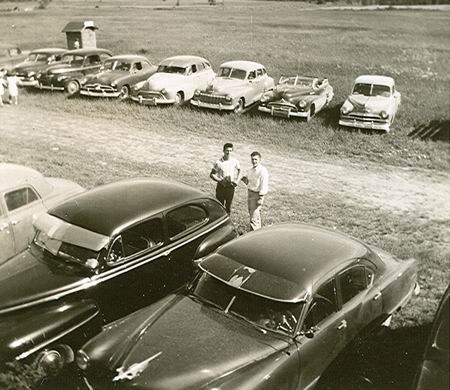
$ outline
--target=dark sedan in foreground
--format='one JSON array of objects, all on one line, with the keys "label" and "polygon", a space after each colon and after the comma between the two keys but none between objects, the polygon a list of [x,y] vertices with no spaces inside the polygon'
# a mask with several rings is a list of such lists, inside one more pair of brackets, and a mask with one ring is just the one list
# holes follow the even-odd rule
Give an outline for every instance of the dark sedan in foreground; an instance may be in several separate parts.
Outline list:
[{"label": "dark sedan in foreground", "polygon": [[76,362],[85,375],[84,383],[96,389],[150,389],[154,390],[199,389],[277,389],[311,389],[332,360],[354,339],[385,323],[393,313],[405,305],[416,289],[416,265],[414,260],[401,261],[386,253],[340,233],[309,225],[283,224],[247,234],[225,245],[199,262],[201,272],[185,292],[172,295],[108,326],[77,353]]},{"label": "dark sedan in foreground", "polygon": [[62,365],[73,360],[73,347],[78,348],[87,338],[100,330],[100,326],[144,306],[193,278],[194,268],[193,260],[205,255],[236,236],[236,232],[224,208],[214,199],[195,189],[180,183],[144,178],[126,180],[98,187],[74,197],[38,217],[34,224],[36,235],[29,249],[0,266],[0,360],[23,359],[42,349],[47,349],[41,358],[42,365]]}]

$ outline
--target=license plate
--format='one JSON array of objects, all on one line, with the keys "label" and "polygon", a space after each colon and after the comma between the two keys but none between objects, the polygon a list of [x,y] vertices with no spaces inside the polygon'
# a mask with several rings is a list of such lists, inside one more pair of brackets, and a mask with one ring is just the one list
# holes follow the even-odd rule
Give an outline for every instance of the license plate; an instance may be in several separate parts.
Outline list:
[{"label": "license plate", "polygon": [[156,98],[152,98],[148,100],[148,105],[152,106],[156,106]]},{"label": "license plate", "polygon": [[289,111],[287,110],[274,110],[273,113],[274,116],[283,117],[288,118],[289,116]]}]

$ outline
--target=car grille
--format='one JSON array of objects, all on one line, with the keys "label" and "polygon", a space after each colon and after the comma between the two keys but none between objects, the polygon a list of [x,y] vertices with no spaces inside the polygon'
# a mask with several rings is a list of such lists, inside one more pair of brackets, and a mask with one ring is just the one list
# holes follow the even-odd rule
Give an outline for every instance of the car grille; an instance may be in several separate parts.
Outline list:
[{"label": "car grille", "polygon": [[92,92],[115,92],[118,90],[117,89],[111,86],[107,85],[103,85],[96,83],[98,84],[87,84],[83,86],[83,89]]},{"label": "car grille", "polygon": [[153,99],[151,98],[160,99],[165,99],[165,97],[161,92],[153,91],[142,91],[142,89],[139,93],[139,95],[146,99]]},{"label": "car grille", "polygon": [[284,103],[269,103],[267,106],[268,108],[273,110],[276,111],[282,111],[297,112],[298,110],[296,106],[292,104]]},{"label": "car grille", "polygon": [[371,113],[350,113],[347,115],[342,117],[345,117],[345,119],[355,120],[365,122],[386,123],[387,119],[382,119],[379,115]]},{"label": "car grille", "polygon": [[230,104],[230,103],[229,99],[227,102],[225,95],[218,95],[201,92],[200,94],[196,96],[197,99],[202,102],[212,104]]}]

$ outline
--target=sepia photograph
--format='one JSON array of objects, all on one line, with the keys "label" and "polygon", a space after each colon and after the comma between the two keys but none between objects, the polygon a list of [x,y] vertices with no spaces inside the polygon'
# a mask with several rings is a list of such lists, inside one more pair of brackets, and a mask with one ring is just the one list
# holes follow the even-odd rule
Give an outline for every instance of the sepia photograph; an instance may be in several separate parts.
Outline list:
[{"label": "sepia photograph", "polygon": [[450,201],[450,0],[0,0],[0,390],[445,390],[449,389]]}]

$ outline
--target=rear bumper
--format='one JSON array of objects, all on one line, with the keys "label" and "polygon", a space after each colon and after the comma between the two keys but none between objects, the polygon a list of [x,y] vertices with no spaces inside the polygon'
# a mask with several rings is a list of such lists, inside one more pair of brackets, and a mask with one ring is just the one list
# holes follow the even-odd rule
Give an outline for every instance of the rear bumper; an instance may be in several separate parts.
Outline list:
[{"label": "rear bumper", "polygon": [[297,111],[297,112],[290,110],[277,110],[273,108],[269,108],[265,106],[259,106],[258,109],[259,111],[267,113],[271,115],[271,116],[288,118],[293,117],[297,117],[304,118],[308,117],[309,112],[305,112]]}]

